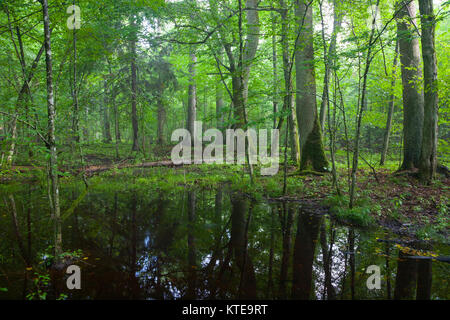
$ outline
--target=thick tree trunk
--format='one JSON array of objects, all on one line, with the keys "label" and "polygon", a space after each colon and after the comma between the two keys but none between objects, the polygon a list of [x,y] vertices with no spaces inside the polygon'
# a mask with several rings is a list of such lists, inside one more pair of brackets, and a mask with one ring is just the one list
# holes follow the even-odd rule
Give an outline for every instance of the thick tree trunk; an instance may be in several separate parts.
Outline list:
[{"label": "thick tree trunk", "polygon": [[251,65],[253,64],[253,59],[255,58],[259,43],[260,32],[259,15],[257,9],[260,0],[246,0],[247,24],[247,36],[243,53],[243,59],[242,63],[243,71],[243,99],[244,105],[246,104],[248,97],[248,84],[249,82]]},{"label": "thick tree trunk", "polygon": [[416,296],[416,300],[431,300],[432,278],[432,260],[430,259],[417,260],[417,283]]},{"label": "thick tree trunk", "polygon": [[[234,128],[246,128],[247,122],[246,106],[248,95],[248,86],[250,71],[259,43],[259,36],[260,30],[258,9],[257,9],[259,1],[255,0],[246,0],[246,11],[242,7],[242,0],[239,0],[239,52],[237,60],[229,43],[223,43],[224,48],[230,63],[230,69],[232,80],[232,103],[235,123]],[[244,45],[243,34],[243,13],[247,12],[247,36]],[[249,155],[246,151],[246,156],[251,179],[253,182],[253,167],[249,160]],[[246,146],[248,150],[248,141]]]},{"label": "thick tree trunk", "polygon": [[[238,57],[237,62],[229,45],[225,45],[225,50],[230,61],[232,77],[232,90],[234,114],[237,127],[242,128],[246,127],[246,111],[245,106],[247,102],[248,94],[248,86],[250,71],[259,43],[259,35],[260,31],[259,20],[259,15],[257,10],[258,2],[257,0],[246,0],[247,26],[247,36],[244,45],[241,33],[240,38],[240,46],[242,49]],[[239,24],[240,34],[242,31],[242,19],[241,15],[244,10],[240,10],[240,20]]]},{"label": "thick tree trunk", "polygon": [[313,19],[312,4],[304,0],[296,0],[296,6],[295,13],[298,25],[301,29],[298,39],[297,49],[295,54],[296,66],[296,107],[300,138],[301,162],[300,166],[302,170],[311,168],[317,171],[325,171],[328,166],[328,162],[326,158],[322,141],[322,135],[318,118],[316,100],[316,91],[314,61],[313,32]]},{"label": "thick tree trunk", "polygon": [[423,135],[419,168],[419,173],[422,181],[430,183],[435,174],[437,165],[437,149],[438,127],[438,96],[437,73],[437,61],[435,47],[435,26],[436,22],[433,10],[433,0],[419,0],[419,6],[421,18],[422,30],[422,38],[421,36],[424,73],[424,83],[425,91]]},{"label": "thick tree trunk", "polygon": [[403,89],[403,110],[404,116],[403,123],[404,141],[403,160],[402,169],[408,170],[418,167],[422,142],[422,135],[424,108],[424,102],[422,93],[418,88],[418,81],[421,76],[419,42],[416,36],[414,28],[416,11],[414,1],[409,2],[403,0],[397,2],[397,7],[401,8],[397,16],[397,25]]},{"label": "thick tree trunk", "polygon": [[394,297],[395,300],[410,300],[414,299],[416,286],[417,274],[417,261],[413,259],[408,258],[408,255],[401,252],[399,252],[399,257],[397,267],[397,271],[395,284]]},{"label": "thick tree trunk", "polygon": [[388,150],[391,130],[392,125],[392,121],[394,112],[395,100],[394,90],[396,81],[396,73],[398,57],[399,44],[397,40],[396,44],[395,53],[393,64],[391,80],[391,94],[389,99],[388,114],[386,126],[383,140],[383,144],[381,156],[380,165],[384,165]]}]

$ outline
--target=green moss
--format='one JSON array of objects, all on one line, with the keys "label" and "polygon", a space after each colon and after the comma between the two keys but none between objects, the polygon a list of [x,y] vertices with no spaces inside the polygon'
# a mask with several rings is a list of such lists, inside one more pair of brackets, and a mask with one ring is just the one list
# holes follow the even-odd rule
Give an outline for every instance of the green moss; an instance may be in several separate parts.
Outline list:
[{"label": "green moss", "polygon": [[309,135],[302,149],[301,156],[301,161],[300,170],[311,170],[319,172],[328,172],[328,163],[327,159],[325,155],[324,148],[322,140],[322,135],[317,116],[316,116],[314,124],[313,129]]},{"label": "green moss", "polygon": [[381,208],[378,204],[372,204],[371,200],[367,198],[360,198],[356,204],[356,206],[351,209],[348,206],[349,201],[347,196],[341,196],[336,195],[330,196],[324,201],[326,205],[330,206],[330,211],[338,220],[358,226],[365,227],[369,227],[375,224],[375,220],[372,215],[374,213],[380,214]]}]

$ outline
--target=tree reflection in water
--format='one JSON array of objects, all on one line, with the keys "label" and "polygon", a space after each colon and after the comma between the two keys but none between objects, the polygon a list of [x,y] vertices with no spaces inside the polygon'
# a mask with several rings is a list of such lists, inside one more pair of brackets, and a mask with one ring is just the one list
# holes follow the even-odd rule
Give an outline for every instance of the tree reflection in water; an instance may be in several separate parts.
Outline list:
[{"label": "tree reflection in water", "polygon": [[[80,248],[84,255],[74,262],[82,269],[82,291],[65,291],[64,275],[52,278],[49,284],[43,288],[55,299],[62,292],[70,299],[390,299],[449,299],[450,293],[447,282],[450,273],[448,263],[432,261],[429,257],[409,256],[397,248],[394,237],[382,230],[361,230],[340,225],[333,221],[317,203],[254,201],[244,194],[228,190],[225,185],[215,190],[188,189],[170,193],[152,190],[90,192],[69,218],[62,222],[63,250],[69,253]],[[39,189],[28,187],[27,192],[6,195],[0,205],[11,219],[0,219],[0,229],[4,234],[0,247],[2,262],[0,270],[0,287],[8,288],[8,292],[0,292],[0,298],[12,298],[23,299],[36,290],[33,278],[50,273],[48,258],[54,238],[51,226],[42,216],[47,204]],[[368,290],[366,284],[368,276],[365,271],[369,265],[380,265],[382,277],[382,290]],[[448,246],[434,243],[432,247],[416,247],[424,251],[448,255]],[[62,190],[65,196],[75,200],[81,192],[73,190]]]}]

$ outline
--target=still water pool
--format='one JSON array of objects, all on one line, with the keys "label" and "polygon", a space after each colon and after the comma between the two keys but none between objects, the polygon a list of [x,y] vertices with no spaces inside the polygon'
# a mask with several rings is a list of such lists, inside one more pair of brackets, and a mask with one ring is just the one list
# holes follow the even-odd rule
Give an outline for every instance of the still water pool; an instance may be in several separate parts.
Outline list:
[{"label": "still water pool", "polygon": [[[366,230],[340,225],[329,217],[326,210],[316,204],[294,201],[251,200],[244,195],[228,190],[226,186],[211,190],[181,188],[176,191],[115,189],[111,188],[92,188],[71,213],[65,215],[62,225],[63,249],[67,255],[62,263],[56,265],[53,258],[54,224],[49,215],[45,188],[31,185],[24,185],[3,193],[0,205],[0,299],[244,299],[449,299],[450,264],[444,260],[450,255],[449,245],[440,243],[419,243],[400,237],[380,228]],[[81,290],[67,290],[65,269],[71,264],[79,265],[81,272]],[[82,194],[82,188],[62,188],[63,207],[68,207]],[[380,289],[368,289],[367,282],[371,274],[366,273],[369,266],[378,266],[380,271]]]}]

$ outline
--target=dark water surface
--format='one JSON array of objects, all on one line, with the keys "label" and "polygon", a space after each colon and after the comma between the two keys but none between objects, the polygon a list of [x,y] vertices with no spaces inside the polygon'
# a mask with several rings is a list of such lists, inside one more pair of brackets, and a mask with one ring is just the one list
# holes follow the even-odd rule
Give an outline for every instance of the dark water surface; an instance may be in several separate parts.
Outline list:
[{"label": "dark water surface", "polygon": [[[3,194],[0,205],[0,299],[62,298],[69,299],[325,299],[449,299],[450,263],[430,259],[430,255],[450,256],[449,246],[444,244],[424,244],[410,243],[381,229],[365,230],[339,225],[328,216],[324,210],[301,202],[285,202],[253,201],[242,195],[228,191],[225,187],[218,190],[193,190],[181,189],[173,192],[153,190],[126,190],[116,191],[111,188],[93,188],[76,208],[62,223],[63,250],[67,252],[81,250],[82,254],[76,261],[68,261],[58,272],[51,268],[54,240],[54,226],[49,217],[46,189],[36,186],[21,186]],[[81,267],[81,290],[67,290],[65,269],[70,263]],[[381,274],[381,289],[369,290],[366,283],[370,275],[365,272],[370,265],[379,266]],[[62,189],[63,208],[67,209],[80,194],[83,188]],[[427,255],[419,259],[410,256]]]}]

